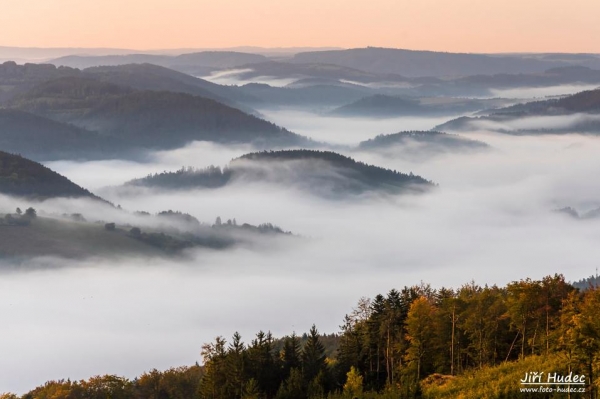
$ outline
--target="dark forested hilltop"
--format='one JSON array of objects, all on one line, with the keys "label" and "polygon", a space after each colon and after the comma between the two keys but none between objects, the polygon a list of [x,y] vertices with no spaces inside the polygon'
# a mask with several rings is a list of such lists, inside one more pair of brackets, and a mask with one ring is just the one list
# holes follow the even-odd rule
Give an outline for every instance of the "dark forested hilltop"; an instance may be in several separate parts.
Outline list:
[{"label": "dark forested hilltop", "polygon": [[266,151],[247,154],[231,161],[229,165],[223,169],[214,166],[204,169],[183,168],[175,172],[166,172],[131,181],[126,185],[171,189],[216,188],[235,183],[251,184],[256,183],[280,184],[289,188],[295,187],[328,197],[332,197],[369,192],[395,193],[406,192],[423,192],[434,185],[430,182],[417,175],[402,173],[366,164],[336,153],[328,151],[304,150],[283,150],[281,151]]},{"label": "dark forested hilltop", "polygon": [[65,177],[40,164],[17,155],[0,151],[0,194],[26,197],[40,199],[55,197],[80,197],[97,198],[87,190],[75,184]]},{"label": "dark forested hilltop", "polygon": [[[99,376],[80,381],[62,380],[48,382],[23,395],[21,399],[53,398],[58,399],[85,399],[97,396],[127,399],[159,397],[166,399],[370,399],[543,398],[597,398],[599,379],[597,362],[600,351],[600,324],[597,314],[600,303],[600,291],[593,286],[582,292],[566,282],[563,275],[552,275],[538,280],[526,279],[512,282],[504,286],[483,286],[470,282],[456,289],[444,287],[435,289],[426,284],[395,289],[370,299],[363,297],[341,322],[340,333],[333,336],[322,336],[314,325],[300,337],[293,333],[280,339],[275,339],[270,332],[259,331],[254,337],[243,337],[236,331],[229,340],[221,336],[201,346],[202,365],[174,368],[164,371],[153,370],[131,380],[113,375]],[[554,390],[550,395],[523,389],[532,387],[520,383],[531,370],[543,374],[541,382],[547,382],[547,375],[584,376],[581,385],[546,385]],[[9,395],[4,399],[19,399]]]}]

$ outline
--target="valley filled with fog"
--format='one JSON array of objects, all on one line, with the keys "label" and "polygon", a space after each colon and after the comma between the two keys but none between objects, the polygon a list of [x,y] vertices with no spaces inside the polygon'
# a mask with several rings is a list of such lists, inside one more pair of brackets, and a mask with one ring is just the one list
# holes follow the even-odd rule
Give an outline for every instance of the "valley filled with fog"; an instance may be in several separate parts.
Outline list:
[{"label": "valley filled with fog", "polygon": [[[572,283],[595,274],[600,251],[600,187],[595,178],[600,172],[600,73],[596,57],[585,66],[505,57],[529,74],[501,75],[494,64],[461,78],[453,70],[420,77],[415,69],[380,71],[377,65],[334,64],[324,67],[319,58],[303,65],[299,55],[283,62],[260,55],[238,54],[240,62],[199,53],[203,62],[163,54],[97,57],[65,56],[30,76],[26,68],[8,63],[0,65],[0,77],[16,88],[0,102],[0,166],[20,167],[1,176],[8,190],[0,191],[1,233],[13,242],[0,248],[0,390],[23,392],[50,379],[80,379],[107,373],[133,377],[145,371],[201,362],[201,344],[238,331],[247,342],[261,328],[279,337],[294,331],[302,335],[314,322],[322,333],[334,333],[360,298],[419,284],[455,288],[472,281],[482,285],[502,285],[525,278],[538,279],[561,272]],[[31,171],[31,188],[13,184],[24,170]]]},{"label": "valley filled with fog", "polygon": [[[572,281],[593,274],[600,254],[598,220],[577,220],[553,211],[568,206],[585,211],[600,206],[600,187],[594,184],[594,176],[600,172],[600,139],[578,135],[517,137],[479,131],[468,135],[489,144],[493,149],[482,153],[446,154],[415,161],[358,151],[350,145],[386,132],[432,128],[441,121],[437,118],[400,118],[389,120],[353,120],[304,115],[300,112],[262,111],[271,120],[298,133],[341,146],[339,152],[364,162],[423,176],[440,185],[427,194],[403,196],[368,194],[342,200],[325,199],[307,194],[294,186],[285,188],[267,184],[252,185],[241,182],[219,190],[198,189],[172,192],[150,189],[119,191],[115,187],[132,178],[185,166],[223,165],[249,150],[197,141],[179,150],[155,152],[148,162],[118,161],[49,161],[48,166],[124,209],[154,213],[171,209],[188,213],[209,224],[218,216],[251,223],[272,222],[299,236],[265,243],[257,249],[240,248],[228,251],[196,250],[185,261],[124,258],[109,261],[94,259],[84,261],[41,258],[18,267],[2,264],[0,311],[4,318],[0,385],[16,390],[65,375],[73,379],[104,373],[135,375],[151,367],[161,368],[198,361],[200,345],[218,335],[239,330],[246,338],[259,329],[269,329],[277,336],[292,330],[303,332],[314,322],[322,331],[336,332],[342,315],[353,307],[359,296],[369,296],[395,288],[427,281],[435,286],[458,286],[470,280],[483,284],[502,284],[526,276],[536,278],[559,272]],[[82,200],[49,200],[39,207],[51,212],[77,211],[89,218],[106,219],[107,210]],[[4,208],[24,206],[24,202],[4,197],[0,200]]]}]

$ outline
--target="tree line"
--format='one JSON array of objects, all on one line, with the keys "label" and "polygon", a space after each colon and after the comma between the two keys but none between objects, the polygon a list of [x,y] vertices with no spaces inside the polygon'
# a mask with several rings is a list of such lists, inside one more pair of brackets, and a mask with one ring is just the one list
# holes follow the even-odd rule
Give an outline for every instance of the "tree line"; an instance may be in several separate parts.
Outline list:
[{"label": "tree line", "polygon": [[[370,299],[361,298],[355,308],[344,317],[339,334],[327,337],[328,349],[323,343],[324,338],[313,324],[308,334],[299,337],[293,333],[277,341],[269,332],[260,332],[246,344],[237,332],[229,342],[221,336],[202,347],[203,366],[178,369],[187,383],[172,377],[156,378],[164,384],[173,383],[168,390],[156,382],[154,390],[142,397],[154,398],[244,399],[393,398],[439,397],[427,392],[441,392],[439,388],[429,389],[427,384],[470,378],[476,382],[478,372],[496,375],[491,370],[506,375],[511,368],[520,372],[519,366],[547,372],[566,370],[586,375],[585,394],[576,397],[597,399],[600,377],[600,291],[594,285],[581,290],[568,283],[561,274],[537,280],[527,279],[510,283],[505,286],[481,286],[471,282],[456,289],[445,288],[435,289],[426,284],[390,291]],[[125,396],[111,395],[102,397],[138,398],[136,391],[149,377],[145,375],[126,384],[129,390]],[[21,398],[77,398],[81,396],[39,394],[47,388],[40,387]],[[508,391],[490,397],[513,397],[519,393]],[[549,364],[562,370],[545,370]],[[475,385],[491,384],[482,380]]]}]

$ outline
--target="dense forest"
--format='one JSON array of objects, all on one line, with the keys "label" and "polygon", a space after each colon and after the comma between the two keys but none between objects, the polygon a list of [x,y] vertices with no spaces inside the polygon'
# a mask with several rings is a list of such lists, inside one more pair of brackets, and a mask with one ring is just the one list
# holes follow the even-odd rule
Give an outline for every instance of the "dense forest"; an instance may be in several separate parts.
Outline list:
[{"label": "dense forest", "polygon": [[[274,338],[271,333],[261,331],[246,344],[237,332],[229,341],[221,336],[201,347],[202,365],[176,368],[161,372],[154,370],[132,380],[115,376],[94,377],[86,381],[51,381],[22,396],[23,399],[54,398],[189,398],[212,399],[393,398],[597,398],[600,378],[600,321],[597,317],[600,300],[600,290],[594,287],[580,290],[567,283],[561,274],[537,280],[527,279],[510,283],[504,287],[481,285],[470,282],[457,289],[444,288],[434,289],[427,284],[390,290],[371,299],[361,298],[355,308],[343,318],[338,335],[322,336],[314,325],[307,334]],[[520,381],[527,371],[586,375],[582,393],[528,393],[521,390]],[[2,399],[18,397],[7,394]]]},{"label": "dense forest", "polygon": [[266,151],[247,154],[233,160],[223,169],[213,166],[204,169],[184,168],[174,172],[162,172],[128,182],[127,185],[173,189],[208,188],[218,188],[234,182],[255,183],[261,182],[272,183],[285,183],[289,186],[297,186],[325,196],[334,195],[359,194],[370,191],[393,192],[420,192],[432,186],[432,183],[417,175],[401,173],[356,161],[351,158],[329,151],[305,150],[284,150],[280,151]]},{"label": "dense forest", "polygon": [[65,177],[40,164],[17,155],[0,151],[0,194],[5,194],[40,199],[52,197],[79,197],[98,198],[88,191],[72,182]]},{"label": "dense forest", "polygon": [[600,112],[600,89],[584,91],[572,95],[561,98],[542,101],[538,101],[515,105],[510,107],[500,109],[495,111],[494,114],[521,114],[523,113],[533,115],[554,115],[577,112],[597,113]]}]

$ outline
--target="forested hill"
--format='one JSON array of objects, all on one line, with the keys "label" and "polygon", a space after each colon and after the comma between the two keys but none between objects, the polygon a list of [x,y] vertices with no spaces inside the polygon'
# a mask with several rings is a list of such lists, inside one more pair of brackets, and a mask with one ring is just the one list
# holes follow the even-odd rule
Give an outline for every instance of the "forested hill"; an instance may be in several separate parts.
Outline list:
[{"label": "forested hill", "polygon": [[139,90],[94,79],[78,77],[67,77],[42,83],[29,91],[13,98],[10,103],[11,108],[22,110],[87,129],[108,137],[115,137],[128,142],[129,146],[140,148],[165,149],[181,146],[193,140],[204,140],[225,143],[248,143],[262,147],[298,145],[308,145],[310,141],[271,123],[210,99],[179,92]]},{"label": "forested hill", "polygon": [[80,74],[80,70],[66,67],[58,67],[48,64],[32,64],[18,65],[14,62],[8,61],[0,64],[0,86],[2,86],[2,90],[0,90],[0,103],[11,98],[16,94],[21,93],[30,89],[36,85],[51,79],[55,79],[66,76],[76,76]]},{"label": "forested hill", "polygon": [[140,90],[168,91],[185,93],[211,99],[249,113],[255,112],[239,102],[243,101],[251,101],[253,97],[240,91],[237,87],[222,86],[193,76],[160,66],[145,63],[143,64],[133,64],[114,66],[102,66],[85,69],[81,73],[87,77],[106,82],[129,87]]},{"label": "forested hill", "polygon": [[119,139],[102,137],[97,133],[85,130],[69,124],[59,122],[23,111],[12,109],[0,109],[0,149],[7,152],[20,154],[27,158],[39,161],[55,160],[60,159],[107,158],[115,156],[124,148],[123,144]]},{"label": "forested hill", "polygon": [[238,100],[248,100],[253,98],[243,93],[236,88],[215,84],[205,80],[156,65],[148,64],[134,64],[97,67],[81,70],[68,67],[59,67],[49,64],[32,64],[18,65],[13,62],[6,62],[0,65],[0,84],[3,88],[0,92],[0,103],[8,100],[42,83],[52,80],[68,77],[85,77],[105,82],[140,90],[149,90],[181,92],[212,99],[219,102],[241,109],[247,112],[254,112],[250,108],[239,104]]},{"label": "forested hill", "polygon": [[[478,117],[463,117],[452,120],[436,127],[436,129],[464,131],[475,130],[484,122],[487,128],[494,130],[501,130],[505,132],[527,132],[554,133],[572,132],[593,133],[600,133],[600,120],[598,116],[600,112],[600,89],[581,92],[558,99],[531,102],[493,110],[486,115]],[[545,116],[572,116],[572,120],[565,120],[565,123],[545,123],[541,121],[533,127],[527,128],[511,128],[510,123],[520,118],[533,117],[543,117]]]},{"label": "forested hill", "polygon": [[211,167],[199,170],[187,168],[174,172],[166,172],[131,181],[128,185],[173,189],[208,188],[216,188],[235,183],[242,184],[267,183],[280,185],[289,188],[297,188],[309,191],[322,196],[331,197],[369,192],[395,193],[406,192],[423,192],[434,185],[430,182],[417,175],[401,173],[356,161],[351,158],[330,151],[298,150],[285,150],[281,151],[266,151],[247,154],[230,162],[226,168]]},{"label": "forested hill", "polygon": [[374,138],[359,143],[358,150],[377,151],[385,151],[392,150],[396,147],[406,147],[415,150],[437,151],[442,152],[479,150],[491,148],[486,143],[465,138],[458,135],[434,131],[408,131],[385,135],[379,135]]},{"label": "forested hill", "polygon": [[493,114],[515,114],[519,115],[523,114],[532,115],[560,115],[574,113],[600,113],[600,89],[585,91],[558,99],[553,99],[542,101],[538,101],[515,105],[510,107],[502,108],[493,112]]},{"label": "forested hill", "polygon": [[87,190],[75,184],[65,177],[38,163],[27,159],[20,156],[0,151],[0,194],[20,196],[41,199],[55,197],[82,197],[97,198]]}]

